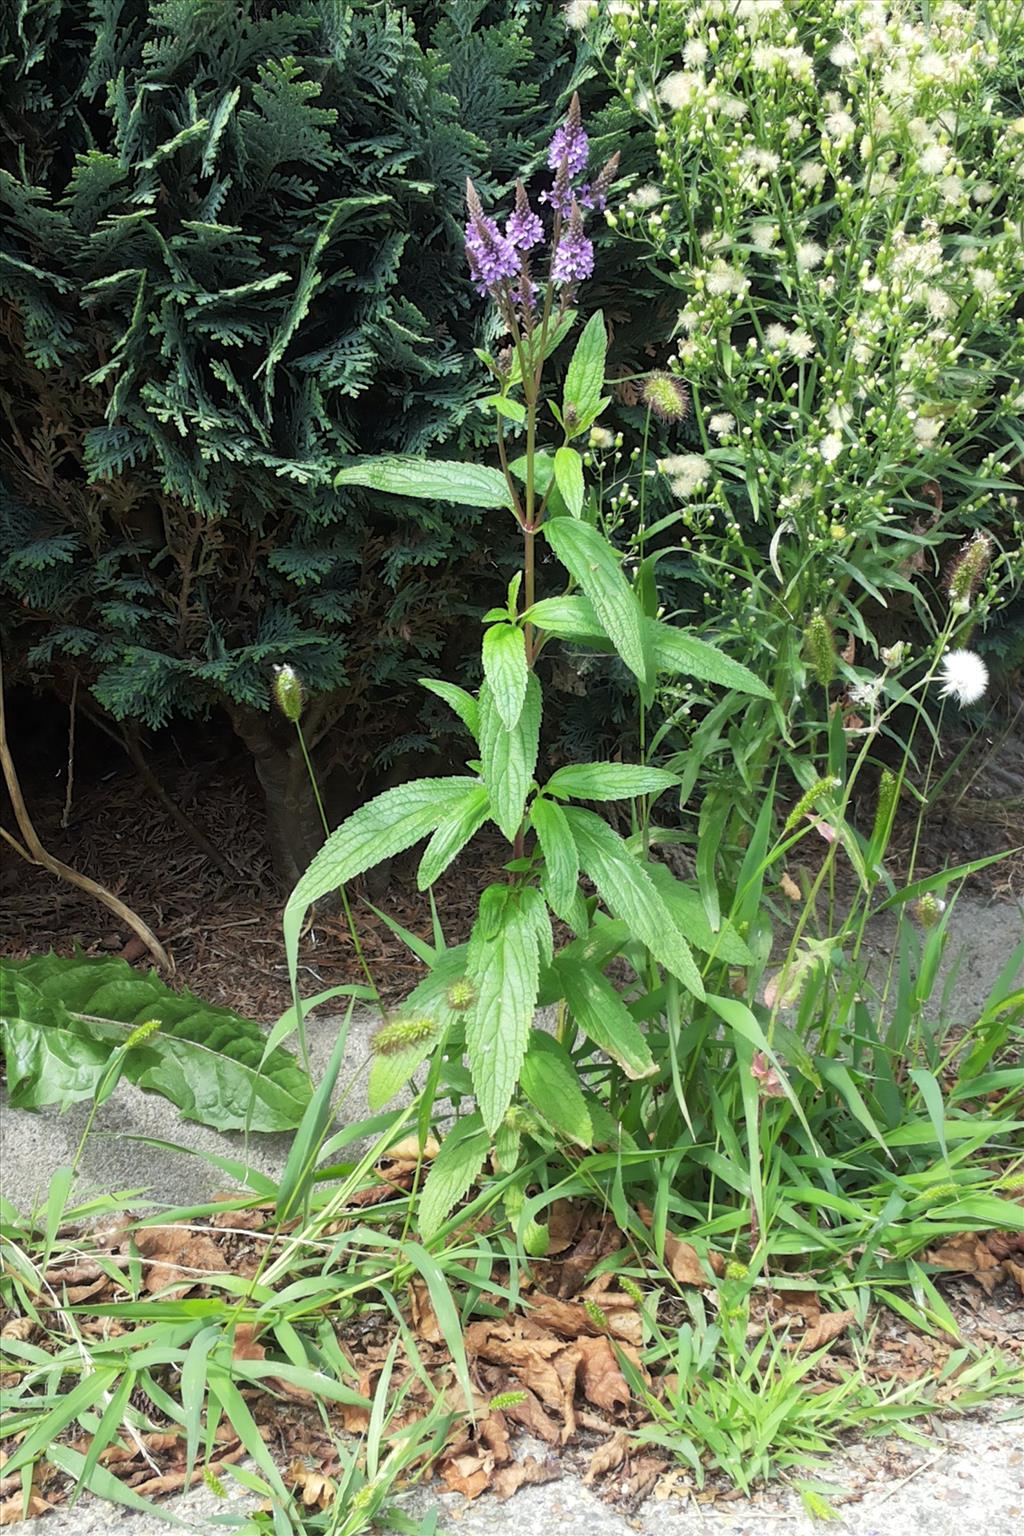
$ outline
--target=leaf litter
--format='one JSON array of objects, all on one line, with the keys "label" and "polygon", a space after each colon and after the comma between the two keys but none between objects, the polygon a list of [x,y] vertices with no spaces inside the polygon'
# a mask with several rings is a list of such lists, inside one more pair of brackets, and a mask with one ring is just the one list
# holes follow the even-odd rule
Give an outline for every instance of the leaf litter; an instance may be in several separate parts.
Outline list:
[{"label": "leaf litter", "polygon": [[[423,1470],[469,1500],[488,1492],[504,1500],[526,1485],[553,1481],[571,1458],[588,1485],[604,1485],[623,1507],[684,1491],[701,1502],[729,1495],[719,1478],[698,1492],[669,1454],[638,1441],[635,1431],[650,1423],[649,1399],[658,1400],[675,1384],[671,1372],[659,1374],[645,1358],[645,1301],[654,1296],[665,1327],[689,1294],[714,1314],[726,1257],[666,1231],[660,1261],[647,1254],[649,1290],[616,1281],[613,1261],[639,1257],[608,1213],[582,1201],[556,1200],[548,1211],[548,1252],[519,1277],[518,1306],[510,1308],[501,1290],[508,1273],[495,1272],[463,1334],[473,1401],[467,1399],[426,1282],[416,1277],[405,1292],[404,1323],[413,1342],[412,1359],[396,1323],[381,1310],[331,1322],[356,1392],[368,1405],[397,1345],[391,1384],[402,1404],[389,1426],[392,1435],[426,1417],[439,1393],[453,1420],[447,1440]],[[46,1270],[36,1318],[10,1311],[0,1314],[0,1343],[38,1350],[68,1305],[76,1307],[75,1328],[84,1340],[118,1338],[133,1329],[107,1307],[140,1296],[167,1303],[217,1298],[224,1277],[252,1278],[269,1244],[281,1243],[295,1223],[276,1224],[272,1205],[236,1202],[200,1222],[139,1225],[127,1217],[103,1230],[73,1238]],[[287,1378],[270,1373],[237,1379],[242,1399],[296,1498],[308,1510],[329,1508],[339,1486],[338,1436],[366,1434],[370,1407],[322,1400]],[[154,1397],[138,1385],[131,1401],[157,1430],[122,1432],[100,1451],[99,1464],[139,1497],[163,1497],[250,1455],[229,1411],[218,1426],[209,1463],[188,1468],[184,1435]],[[826,1391],[849,1370],[848,1335],[856,1320],[851,1309],[825,1310],[814,1277],[792,1272],[751,1293],[749,1343],[778,1335],[796,1356],[818,1355],[804,1384],[810,1393]],[[924,1256],[935,1269],[976,1283],[987,1298],[1004,1282],[1024,1293],[1024,1240],[1020,1233],[961,1233]],[[880,1310],[868,1354],[858,1363],[881,1381],[914,1381],[940,1372],[954,1341],[929,1335]],[[0,1447],[0,1525],[57,1508],[73,1490],[71,1478],[43,1453],[36,1459],[26,1501],[21,1470],[5,1477],[3,1469],[25,1435],[23,1430]],[[272,1332],[236,1318],[226,1320],[232,1362],[272,1365],[282,1352]],[[414,1185],[417,1147],[394,1148],[370,1188],[376,1202],[401,1197]],[[72,1424],[58,1439],[84,1456],[92,1440]],[[5,1361],[0,1384],[14,1387],[23,1376],[16,1354]],[[350,1202],[357,1221],[370,1190]],[[953,1381],[935,1399],[956,1397]],[[523,1434],[539,1449],[523,1454]]]}]

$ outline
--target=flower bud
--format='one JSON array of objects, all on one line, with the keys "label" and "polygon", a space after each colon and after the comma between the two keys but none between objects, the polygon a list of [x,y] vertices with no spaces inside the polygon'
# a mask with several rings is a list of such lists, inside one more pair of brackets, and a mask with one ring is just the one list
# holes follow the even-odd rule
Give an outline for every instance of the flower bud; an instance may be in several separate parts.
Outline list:
[{"label": "flower bud", "polygon": [[274,699],[284,716],[295,724],[300,720],[304,703],[304,692],[300,677],[291,665],[276,665],[274,669],[273,692]]},{"label": "flower bud", "polygon": [[946,902],[930,892],[926,892],[913,903],[912,910],[922,928],[928,930],[936,926],[946,908]]},{"label": "flower bud", "polygon": [[664,422],[677,422],[685,418],[690,408],[689,394],[683,381],[668,372],[658,371],[648,375],[643,384],[641,394],[643,402],[655,417]]},{"label": "flower bud", "polygon": [[447,992],[447,1004],[453,1011],[465,1011],[474,1003],[476,996],[475,988],[468,978],[461,978],[450,986]]},{"label": "flower bud", "polygon": [[955,614],[964,614],[968,612],[987,569],[991,558],[992,543],[988,535],[978,531],[963,547],[950,568],[946,583],[952,609]]},{"label": "flower bud", "polygon": [[827,688],[836,678],[837,665],[834,638],[831,626],[822,612],[818,610],[812,615],[805,631],[805,646],[814,675],[821,686]]}]

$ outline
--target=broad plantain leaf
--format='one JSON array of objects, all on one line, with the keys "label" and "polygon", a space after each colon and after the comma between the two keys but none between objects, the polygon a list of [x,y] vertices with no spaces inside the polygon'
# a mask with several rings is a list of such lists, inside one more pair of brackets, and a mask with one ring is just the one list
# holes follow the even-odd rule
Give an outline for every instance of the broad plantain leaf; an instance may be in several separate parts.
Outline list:
[{"label": "broad plantain leaf", "polygon": [[530,673],[523,707],[515,727],[510,730],[504,724],[486,679],[480,689],[480,746],[483,776],[489,794],[493,818],[509,841],[514,840],[522,823],[526,800],[536,767],[541,716],[541,690],[537,678]]},{"label": "broad plantain leaf", "polygon": [[140,1024],[156,1018],[162,1027],[124,1057],[123,1075],[139,1087],[159,1093],[175,1104],[186,1118],[220,1129],[286,1130],[298,1125],[312,1092],[309,1079],[286,1050],[273,1049],[260,1071],[266,1036],[257,1023],[183,993],[174,993],[152,972],[143,976],[122,960],[50,955],[23,961],[0,961],[0,1017],[12,1104],[27,1108],[91,1097],[112,1050],[123,1045]]},{"label": "broad plantain leaf", "polygon": [[419,500],[453,503],[479,508],[512,508],[512,498],[502,471],[487,466],[451,461],[424,459],[408,456],[381,456],[342,468],[335,476],[336,487],[358,486],[384,493],[411,497]]}]

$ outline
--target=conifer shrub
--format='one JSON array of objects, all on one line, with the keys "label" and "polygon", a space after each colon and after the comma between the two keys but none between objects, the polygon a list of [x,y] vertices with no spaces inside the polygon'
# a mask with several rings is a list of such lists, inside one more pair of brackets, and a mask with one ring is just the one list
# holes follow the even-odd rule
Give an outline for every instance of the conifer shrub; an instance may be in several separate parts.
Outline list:
[{"label": "conifer shrub", "polygon": [[452,633],[451,615],[494,563],[478,533],[482,512],[334,489],[333,471],[353,451],[432,452],[440,442],[473,442],[487,429],[475,407],[481,371],[472,347],[490,340],[461,275],[462,196],[468,174],[494,199],[546,141],[564,102],[576,52],[556,7],[484,5],[478,0],[408,7],[329,0],[163,0],[54,0],[7,10],[2,24],[4,151],[2,178],[9,228],[1,263],[0,333],[8,359],[1,398],[7,444],[0,530],[0,569],[8,674],[64,684],[78,674],[107,715],[149,728],[222,709],[253,754],[269,807],[271,844],[283,879],[302,868],[320,837],[294,735],[269,707],[273,662],[295,665],[310,697],[306,728],[321,757],[350,768],[427,743],[431,725],[401,703]]}]

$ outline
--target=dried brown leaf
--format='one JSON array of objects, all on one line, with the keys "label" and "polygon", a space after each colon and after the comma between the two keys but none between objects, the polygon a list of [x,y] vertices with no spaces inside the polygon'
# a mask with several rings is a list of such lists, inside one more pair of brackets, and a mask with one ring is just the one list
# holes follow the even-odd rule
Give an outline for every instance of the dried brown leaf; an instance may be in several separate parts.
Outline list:
[{"label": "dried brown leaf", "polygon": [[55,1506],[35,1493],[30,1494],[27,1510],[24,1509],[23,1495],[19,1493],[13,1497],[0,1502],[0,1526],[17,1524],[28,1518],[34,1518],[47,1513]]},{"label": "dried brown leaf", "polygon": [[220,1249],[208,1234],[177,1225],[140,1228],[133,1235],[134,1244],[145,1261],[145,1289],[151,1294],[173,1286],[173,1290],[168,1289],[168,1296],[179,1298],[202,1282],[207,1274],[225,1272],[228,1266]]},{"label": "dried brown leaf", "polygon": [[852,1310],[847,1309],[837,1312],[821,1313],[817,1321],[805,1331],[794,1347],[801,1351],[813,1351],[832,1342],[843,1334],[850,1323],[854,1320],[855,1314]]},{"label": "dried brown leaf", "polygon": [[579,1337],[575,1347],[580,1353],[579,1381],[586,1398],[597,1407],[608,1413],[627,1406],[631,1399],[630,1390],[620,1369],[610,1342],[606,1337]]},{"label": "dried brown leaf", "polygon": [[621,1465],[628,1452],[630,1442],[625,1432],[617,1430],[607,1441],[596,1449],[590,1459],[582,1479],[584,1484],[590,1485],[599,1477]]},{"label": "dried brown leaf", "polygon": [[491,1490],[500,1500],[508,1500],[521,1486],[541,1484],[556,1480],[562,1475],[562,1469],[557,1460],[550,1457],[541,1462],[532,1456],[527,1456],[524,1460],[499,1468],[493,1476]]}]

